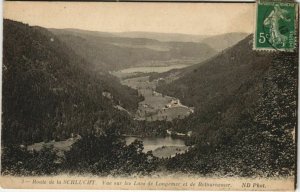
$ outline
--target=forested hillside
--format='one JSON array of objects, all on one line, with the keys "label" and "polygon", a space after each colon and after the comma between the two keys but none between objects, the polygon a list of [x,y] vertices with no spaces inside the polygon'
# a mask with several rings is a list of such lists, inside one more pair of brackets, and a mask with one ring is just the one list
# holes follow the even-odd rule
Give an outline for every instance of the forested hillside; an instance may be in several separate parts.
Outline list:
[{"label": "forested hillside", "polygon": [[89,32],[78,30],[64,30],[52,29],[51,31],[55,34],[78,54],[94,65],[98,70],[115,70],[127,68],[135,66],[152,66],[161,65],[192,64],[200,62],[214,55],[217,52],[209,46],[203,43],[187,42],[162,42],[154,39],[138,38],[133,38],[119,37],[117,36],[94,32]]},{"label": "forested hillside", "polygon": [[[216,106],[222,104],[219,102],[224,102],[224,98],[234,98],[241,87],[244,86],[253,84],[261,79],[271,64],[271,60],[274,55],[271,53],[265,53],[252,51],[252,37],[249,36],[232,48],[205,62],[194,66],[188,70],[183,68],[184,76],[169,84],[161,81],[157,91],[163,92],[169,95],[173,95],[181,99],[186,104],[189,106],[193,106],[202,113],[205,111],[210,110],[212,106]],[[225,109],[227,108],[223,107],[221,108]]]},{"label": "forested hillside", "polygon": [[[140,100],[136,91],[121,85],[118,80],[108,74],[101,74],[94,71],[94,67],[85,60],[78,56],[52,33],[45,29],[38,27],[33,27],[9,20],[4,20],[3,79],[3,104],[2,141],[5,143],[28,143],[39,142],[44,140],[69,138],[72,133],[77,133],[84,134],[90,131],[112,126],[119,127],[130,126],[129,115],[114,108],[115,105],[120,105],[127,109],[134,111],[137,107]],[[110,93],[112,97],[105,97],[102,93]]]},{"label": "forested hillside", "polygon": [[189,73],[169,84],[162,83],[158,90],[166,94],[176,96],[188,105],[195,107],[195,114],[178,123],[174,129],[180,131],[193,130],[196,147],[187,154],[177,156],[169,162],[168,168],[191,172],[199,172],[205,174],[211,174],[217,172],[222,174],[237,174],[243,176],[257,175],[272,176],[294,174],[296,152],[293,136],[296,127],[297,73],[298,68],[297,61],[297,53],[260,52],[252,50],[252,36],[249,36],[232,48],[198,67]]}]

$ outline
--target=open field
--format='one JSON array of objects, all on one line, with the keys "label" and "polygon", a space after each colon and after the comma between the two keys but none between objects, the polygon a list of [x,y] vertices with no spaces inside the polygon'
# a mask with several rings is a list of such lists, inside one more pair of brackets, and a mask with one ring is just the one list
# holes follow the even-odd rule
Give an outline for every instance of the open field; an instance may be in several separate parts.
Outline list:
[{"label": "open field", "polygon": [[145,120],[149,121],[164,120],[170,121],[176,118],[183,118],[193,113],[192,109],[186,106],[182,105],[178,99],[170,96],[164,95],[155,91],[156,86],[158,81],[149,81],[149,76],[142,76],[140,77],[129,78],[121,81],[123,85],[125,85],[138,90],[138,93],[143,96],[145,100],[139,103],[139,106],[135,116],[136,120]]},{"label": "open field", "polygon": [[30,150],[39,151],[44,147],[48,147],[53,146],[54,149],[57,150],[57,155],[59,156],[63,156],[63,152],[68,151],[69,151],[74,143],[78,141],[81,137],[78,135],[77,137],[66,139],[68,140],[58,141],[54,141],[54,140],[49,142],[45,142],[35,143],[31,145],[27,146],[27,150]]}]

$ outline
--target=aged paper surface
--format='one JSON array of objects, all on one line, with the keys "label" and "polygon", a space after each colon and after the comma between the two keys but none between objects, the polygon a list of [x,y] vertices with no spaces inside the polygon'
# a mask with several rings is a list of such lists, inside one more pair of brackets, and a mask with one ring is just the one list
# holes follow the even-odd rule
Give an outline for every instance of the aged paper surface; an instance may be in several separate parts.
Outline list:
[{"label": "aged paper surface", "polygon": [[4,2],[3,39],[2,90],[1,188],[63,189],[122,189],[201,190],[290,191],[295,190],[297,128],[298,38],[298,4],[269,1],[259,1],[255,3],[116,3],[90,2]]}]

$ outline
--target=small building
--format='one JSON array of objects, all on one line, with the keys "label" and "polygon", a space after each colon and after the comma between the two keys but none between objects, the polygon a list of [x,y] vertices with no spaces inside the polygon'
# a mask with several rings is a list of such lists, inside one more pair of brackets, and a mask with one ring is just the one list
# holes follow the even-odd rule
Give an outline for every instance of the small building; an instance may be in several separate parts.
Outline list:
[{"label": "small building", "polygon": [[113,97],[111,93],[106,91],[105,91],[101,93],[103,94],[102,95],[107,98],[109,99],[113,99]]},{"label": "small building", "polygon": [[165,108],[170,108],[180,106],[181,104],[179,100],[180,99],[173,99],[170,101],[171,102],[166,105],[165,104]]},{"label": "small building", "polygon": [[171,135],[172,133],[172,131],[168,130],[166,131],[168,135]]}]

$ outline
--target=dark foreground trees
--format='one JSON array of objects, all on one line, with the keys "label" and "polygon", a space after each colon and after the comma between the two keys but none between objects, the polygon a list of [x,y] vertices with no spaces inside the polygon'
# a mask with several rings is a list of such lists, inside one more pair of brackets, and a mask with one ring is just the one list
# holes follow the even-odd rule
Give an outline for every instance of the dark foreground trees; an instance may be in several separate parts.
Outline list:
[{"label": "dark foreground trees", "polygon": [[59,169],[59,165],[57,162],[57,156],[55,150],[51,147],[45,147],[38,152],[36,151],[28,151],[26,147],[14,145],[11,145],[4,148],[3,149],[1,163],[1,167],[2,167],[1,171],[3,175],[9,174],[16,175],[21,175],[25,176],[34,175],[50,175],[58,173]]},{"label": "dark foreground trees", "polygon": [[2,156],[2,174],[25,175],[51,175],[61,173],[89,174],[91,173],[97,175],[106,175],[110,174],[115,175],[128,175],[134,173],[146,175],[158,168],[158,159],[149,152],[147,153],[143,153],[143,143],[140,141],[135,141],[129,145],[126,145],[124,139],[119,135],[117,130],[113,129],[109,129],[100,135],[90,134],[84,136],[72,146],[71,150],[64,153],[64,155],[60,155],[53,147],[45,147],[39,151],[28,151],[26,147],[13,145],[4,148]]},{"label": "dark foreground trees", "polygon": [[143,154],[143,143],[137,140],[127,146],[125,142],[124,138],[120,137],[117,130],[109,129],[107,132],[99,136],[92,135],[88,135],[82,138],[79,142],[75,143],[71,150],[68,152],[66,152],[66,161],[67,163],[65,169],[74,172],[86,172],[96,174],[100,173],[103,174],[126,174],[137,173],[146,174],[156,169],[158,161],[158,159],[152,155],[152,153]]}]

